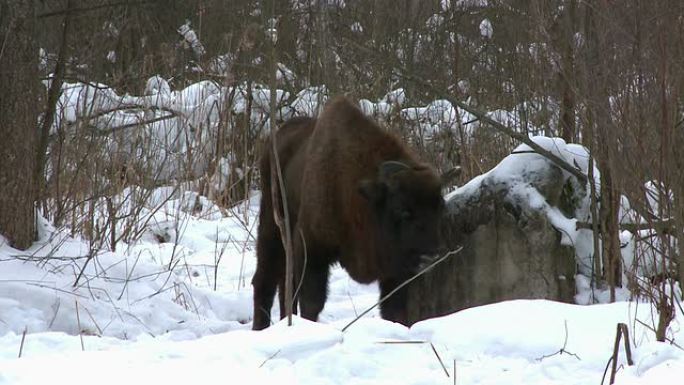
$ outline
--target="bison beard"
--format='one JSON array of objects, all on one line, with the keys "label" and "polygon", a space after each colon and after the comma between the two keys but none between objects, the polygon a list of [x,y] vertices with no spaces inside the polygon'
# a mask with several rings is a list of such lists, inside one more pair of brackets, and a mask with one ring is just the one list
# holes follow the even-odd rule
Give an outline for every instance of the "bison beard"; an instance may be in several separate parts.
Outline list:
[{"label": "bison beard", "polygon": [[[421,162],[399,139],[382,129],[345,98],[337,98],[328,103],[318,119],[296,118],[285,123],[277,132],[277,149],[283,172],[293,232],[295,283],[302,283],[297,295],[302,317],[316,321],[326,302],[329,268],[337,261],[359,283],[379,282],[383,297],[416,272],[422,257],[436,254],[439,246],[439,222],[444,203],[441,193],[440,178],[431,167]],[[268,328],[275,292],[278,287],[281,319],[284,315],[285,254],[279,230],[274,219],[274,203],[271,196],[271,151],[265,151],[260,164],[262,193],[257,242],[257,268],[252,281],[254,289],[254,309],[253,330]],[[407,324],[405,287],[381,304],[381,314],[384,319]],[[281,201],[275,207],[282,213]]]}]

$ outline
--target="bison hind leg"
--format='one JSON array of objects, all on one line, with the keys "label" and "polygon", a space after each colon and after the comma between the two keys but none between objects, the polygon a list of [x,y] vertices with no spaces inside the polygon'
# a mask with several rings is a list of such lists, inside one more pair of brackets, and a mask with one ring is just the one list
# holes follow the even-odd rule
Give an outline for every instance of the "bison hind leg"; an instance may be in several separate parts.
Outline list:
[{"label": "bison hind leg", "polygon": [[[380,304],[380,312],[383,319],[402,324],[408,326],[407,299],[407,288],[404,287],[387,298],[384,302]],[[404,280],[392,279],[386,279],[380,281],[381,298],[383,298],[393,291],[397,286],[401,284]]]},{"label": "bison hind leg", "polygon": [[261,330],[267,328],[271,323],[271,312],[277,287],[284,277],[284,252],[280,238],[275,232],[263,232],[261,228],[257,241],[257,267],[252,282],[254,292],[253,297],[254,312],[253,315],[253,330]]}]

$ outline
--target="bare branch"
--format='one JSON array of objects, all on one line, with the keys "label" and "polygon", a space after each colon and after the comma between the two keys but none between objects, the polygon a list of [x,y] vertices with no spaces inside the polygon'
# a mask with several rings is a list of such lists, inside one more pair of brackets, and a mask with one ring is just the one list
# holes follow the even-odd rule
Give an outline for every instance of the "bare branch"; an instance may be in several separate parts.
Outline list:
[{"label": "bare branch", "polygon": [[[629,231],[635,233],[641,230],[654,230],[659,233],[666,234],[675,234],[676,232],[675,225],[673,221],[669,220],[663,220],[663,221],[648,223],[637,223],[639,224],[626,223],[620,224],[620,229]],[[583,229],[592,229],[594,224],[586,222],[576,222],[576,230]],[[599,227],[599,231],[601,230]]]},{"label": "bare branch", "polygon": [[534,151],[548,159],[559,167],[573,175],[584,185],[588,182],[587,176],[579,169],[569,164],[564,160],[539,145],[533,141],[525,134],[515,131],[491,118],[484,112],[478,109],[460,101],[443,91],[437,89],[429,83],[413,75],[407,75],[403,72],[398,75],[408,80],[415,82],[428,89],[435,94],[439,95],[448,101],[453,105],[462,109],[477,117],[481,121],[486,123],[498,131],[531,147]]},{"label": "bare branch", "polygon": [[136,2],[128,1],[122,1],[104,4],[97,5],[88,7],[76,7],[72,8],[68,6],[66,9],[55,11],[48,12],[36,15],[39,18],[44,18],[68,14],[84,13],[96,10],[110,7],[127,6],[136,5],[140,5],[154,2],[154,0],[141,0]]}]

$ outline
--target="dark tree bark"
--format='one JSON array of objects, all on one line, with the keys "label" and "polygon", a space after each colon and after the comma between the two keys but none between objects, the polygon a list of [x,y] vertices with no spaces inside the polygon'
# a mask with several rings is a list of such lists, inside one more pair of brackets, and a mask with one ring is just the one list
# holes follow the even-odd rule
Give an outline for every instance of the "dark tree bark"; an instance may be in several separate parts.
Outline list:
[{"label": "dark tree bark", "polygon": [[24,249],[30,246],[35,238],[35,209],[36,181],[34,177],[35,159],[32,155],[36,152],[39,97],[41,87],[38,74],[38,48],[35,42],[36,22],[33,0],[0,2],[0,137],[3,141],[0,145],[0,233],[7,238],[13,247]]}]

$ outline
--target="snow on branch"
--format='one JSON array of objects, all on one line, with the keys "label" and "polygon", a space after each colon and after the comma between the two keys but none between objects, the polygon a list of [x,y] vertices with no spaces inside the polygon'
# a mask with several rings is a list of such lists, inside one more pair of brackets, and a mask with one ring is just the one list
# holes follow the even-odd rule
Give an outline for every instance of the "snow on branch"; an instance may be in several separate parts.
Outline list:
[{"label": "snow on branch", "polygon": [[205,53],[205,49],[194,30],[191,28],[189,20],[186,20],[186,23],[180,26],[177,31],[183,38],[183,44],[187,47],[191,48],[195,55],[197,59],[201,58]]}]

